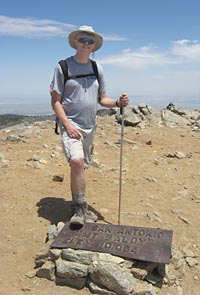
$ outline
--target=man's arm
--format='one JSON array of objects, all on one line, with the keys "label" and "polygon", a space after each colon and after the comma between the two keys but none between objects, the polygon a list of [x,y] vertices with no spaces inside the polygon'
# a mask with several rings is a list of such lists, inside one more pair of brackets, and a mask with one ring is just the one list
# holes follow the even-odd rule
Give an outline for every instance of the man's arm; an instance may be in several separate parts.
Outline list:
[{"label": "man's arm", "polygon": [[79,139],[81,135],[77,128],[71,123],[67,117],[67,116],[62,106],[61,101],[61,95],[60,95],[55,91],[51,91],[51,104],[54,111],[57,116],[62,123],[65,128],[67,132],[70,137]]},{"label": "man's arm", "polygon": [[116,100],[109,97],[108,97],[106,93],[104,93],[100,95],[100,102],[99,100],[100,105],[108,108],[119,107],[124,107],[128,105],[128,96],[124,94],[119,97],[120,98]]}]

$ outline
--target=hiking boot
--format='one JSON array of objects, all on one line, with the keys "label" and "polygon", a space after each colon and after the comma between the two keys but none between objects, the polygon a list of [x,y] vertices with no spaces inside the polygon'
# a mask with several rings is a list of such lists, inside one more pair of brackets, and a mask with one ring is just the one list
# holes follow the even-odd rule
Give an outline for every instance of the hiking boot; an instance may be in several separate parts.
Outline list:
[{"label": "hiking boot", "polygon": [[77,225],[83,225],[86,219],[87,205],[86,203],[82,205],[76,205],[74,214],[71,218],[70,221],[70,225],[74,224]]},{"label": "hiking boot", "polygon": [[98,216],[93,212],[88,210],[86,212],[86,217],[85,215],[86,219],[85,217],[85,222],[92,223],[96,222],[98,220]]}]

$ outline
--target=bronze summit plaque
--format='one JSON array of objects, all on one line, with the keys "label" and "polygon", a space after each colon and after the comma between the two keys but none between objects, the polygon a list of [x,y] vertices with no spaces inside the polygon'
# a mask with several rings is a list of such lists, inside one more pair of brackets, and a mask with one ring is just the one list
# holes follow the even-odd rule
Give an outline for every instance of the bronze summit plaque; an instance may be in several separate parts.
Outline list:
[{"label": "bronze summit plaque", "polygon": [[50,248],[67,248],[87,250],[108,253],[118,256],[152,262],[167,264],[170,262],[171,250],[172,236],[173,232],[170,230],[166,230],[158,228],[149,228],[117,225],[94,223],[85,223],[80,229],[71,229],[67,222],[52,244]]}]

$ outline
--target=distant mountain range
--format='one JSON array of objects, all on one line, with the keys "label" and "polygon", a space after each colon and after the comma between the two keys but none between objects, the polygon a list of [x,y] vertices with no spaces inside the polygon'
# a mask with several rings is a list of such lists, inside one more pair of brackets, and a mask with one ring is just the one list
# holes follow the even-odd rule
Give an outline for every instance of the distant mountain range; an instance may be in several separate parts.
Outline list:
[{"label": "distant mountain range", "polygon": [[0,115],[0,129],[2,129],[13,126],[19,124],[24,123],[22,124],[27,124],[27,125],[33,122],[50,120],[54,121],[55,119],[55,115],[42,115],[30,116],[24,115],[10,114],[6,114],[4,115]]}]

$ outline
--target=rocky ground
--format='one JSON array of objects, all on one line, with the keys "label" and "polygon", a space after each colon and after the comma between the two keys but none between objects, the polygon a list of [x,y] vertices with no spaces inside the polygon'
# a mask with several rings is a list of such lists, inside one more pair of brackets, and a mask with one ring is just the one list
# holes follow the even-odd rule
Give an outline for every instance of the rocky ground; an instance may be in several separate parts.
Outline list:
[{"label": "rocky ground", "polygon": [[[0,214],[1,218],[0,261],[0,294],[4,295],[21,294],[40,295],[91,294],[87,287],[80,291],[63,286],[56,286],[54,282],[36,277],[30,278],[27,274],[34,269],[34,262],[35,256],[45,241],[47,230],[51,224],[56,224],[61,221],[65,222],[70,197],[69,182],[69,169],[61,149],[60,137],[54,134],[54,124],[51,120],[12,127],[0,131],[0,185],[1,199]],[[199,214],[200,198],[200,132],[189,127],[170,127],[153,125],[142,129],[135,127],[125,127],[123,151],[123,174],[121,224],[126,225],[168,229],[173,230],[173,248],[183,254],[187,252],[187,257],[191,256],[193,260],[185,259],[185,264],[180,263],[180,258],[166,267],[170,268],[173,264],[173,278],[169,283],[157,288],[157,295],[200,295],[200,232],[199,228],[200,220]],[[118,217],[120,138],[120,125],[116,123],[115,116],[97,118],[97,125],[93,162],[86,173],[87,181],[87,202],[98,212],[99,222],[109,222],[117,225]],[[54,175],[64,175],[64,182],[59,182],[54,180]]]}]

